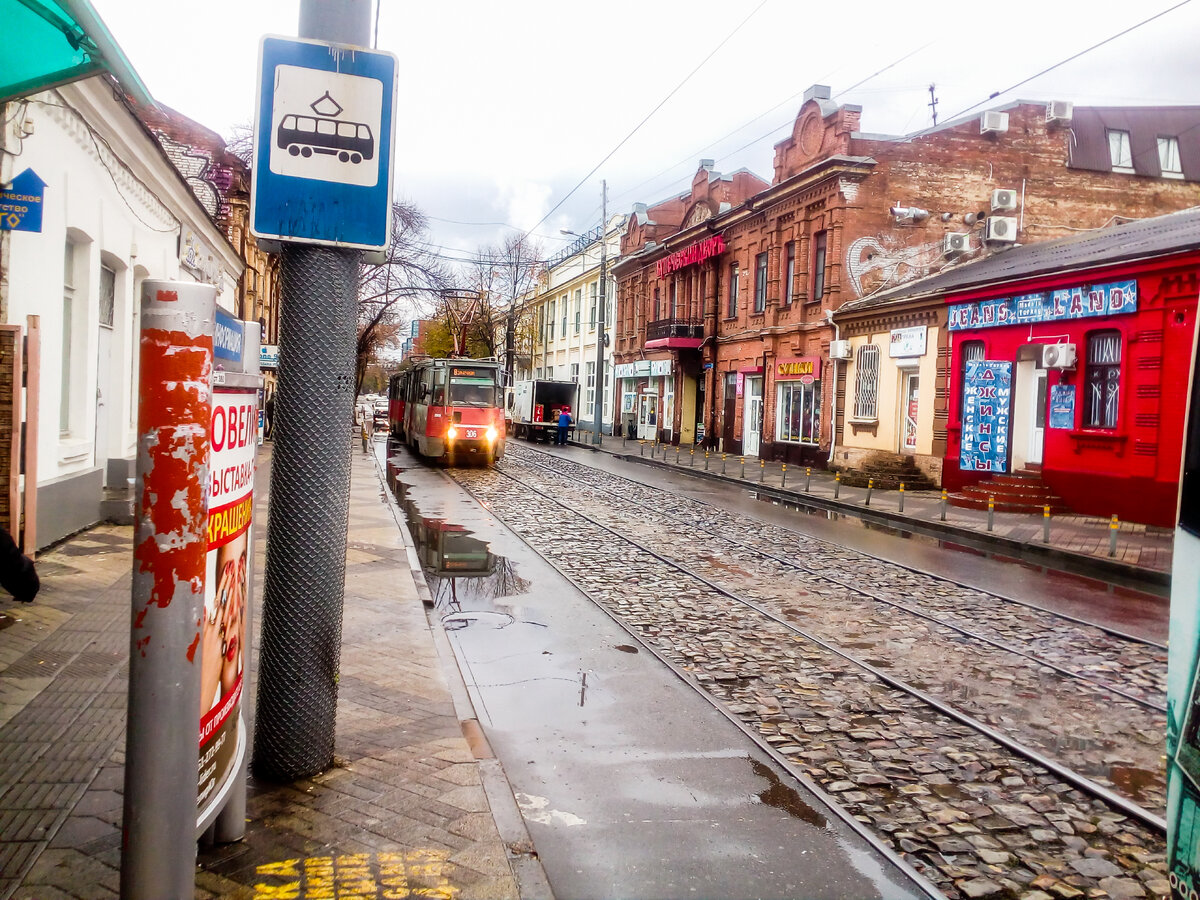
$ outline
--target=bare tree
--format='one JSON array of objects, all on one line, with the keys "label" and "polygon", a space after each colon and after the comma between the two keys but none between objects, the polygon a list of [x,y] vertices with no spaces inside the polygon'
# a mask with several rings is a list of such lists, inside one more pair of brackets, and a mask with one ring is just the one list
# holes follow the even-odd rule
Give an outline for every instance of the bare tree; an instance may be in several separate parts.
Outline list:
[{"label": "bare tree", "polygon": [[506,385],[512,383],[518,346],[518,335],[525,317],[527,297],[531,296],[544,266],[544,255],[541,245],[525,236],[511,235],[498,245],[478,249],[469,277],[481,298],[473,333],[478,341],[489,349],[488,355],[503,359]]},{"label": "bare tree", "polygon": [[252,123],[244,121],[230,127],[230,132],[226,142],[226,150],[243,161],[248,167],[252,166],[253,156],[253,137],[254,131]]}]

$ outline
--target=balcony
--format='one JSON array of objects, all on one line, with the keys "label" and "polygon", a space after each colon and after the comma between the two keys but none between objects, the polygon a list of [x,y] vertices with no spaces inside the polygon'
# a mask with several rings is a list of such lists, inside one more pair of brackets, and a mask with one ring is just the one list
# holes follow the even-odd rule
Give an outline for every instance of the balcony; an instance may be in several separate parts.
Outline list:
[{"label": "balcony", "polygon": [[645,336],[645,348],[650,349],[658,348],[671,349],[699,349],[704,335],[703,321],[698,319],[682,319],[676,318],[647,322]]}]

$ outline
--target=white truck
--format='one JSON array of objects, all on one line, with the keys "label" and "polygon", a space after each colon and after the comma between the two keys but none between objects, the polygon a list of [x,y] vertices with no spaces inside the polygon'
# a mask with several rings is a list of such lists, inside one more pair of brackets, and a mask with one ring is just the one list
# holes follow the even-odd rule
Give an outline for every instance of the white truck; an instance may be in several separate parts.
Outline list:
[{"label": "white truck", "polygon": [[516,382],[510,396],[511,432],[515,437],[533,440],[551,440],[555,437],[560,411],[565,407],[572,417],[572,431],[578,412],[579,385],[572,381],[556,381],[541,379]]}]

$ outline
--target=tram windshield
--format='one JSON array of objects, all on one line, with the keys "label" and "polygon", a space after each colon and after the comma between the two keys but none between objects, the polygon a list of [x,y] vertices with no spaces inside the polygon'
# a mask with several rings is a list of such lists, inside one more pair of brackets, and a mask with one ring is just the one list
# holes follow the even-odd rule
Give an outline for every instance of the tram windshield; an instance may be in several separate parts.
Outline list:
[{"label": "tram windshield", "polygon": [[490,372],[468,375],[450,375],[450,405],[465,407],[494,407],[498,405],[497,386],[494,377]]}]

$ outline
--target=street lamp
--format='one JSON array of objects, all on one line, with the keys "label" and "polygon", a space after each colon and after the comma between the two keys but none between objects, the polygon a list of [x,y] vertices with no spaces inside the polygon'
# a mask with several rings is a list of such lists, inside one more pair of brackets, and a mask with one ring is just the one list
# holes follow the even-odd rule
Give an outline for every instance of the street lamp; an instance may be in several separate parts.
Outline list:
[{"label": "street lamp", "polygon": [[[601,441],[605,381],[604,358],[606,305],[606,287],[607,275],[606,271],[607,221],[607,196],[606,181],[602,179],[602,211],[600,235],[600,259],[595,370],[595,390],[593,416],[594,428],[592,443],[599,445]],[[566,229],[561,229],[561,233],[584,237]]]}]

